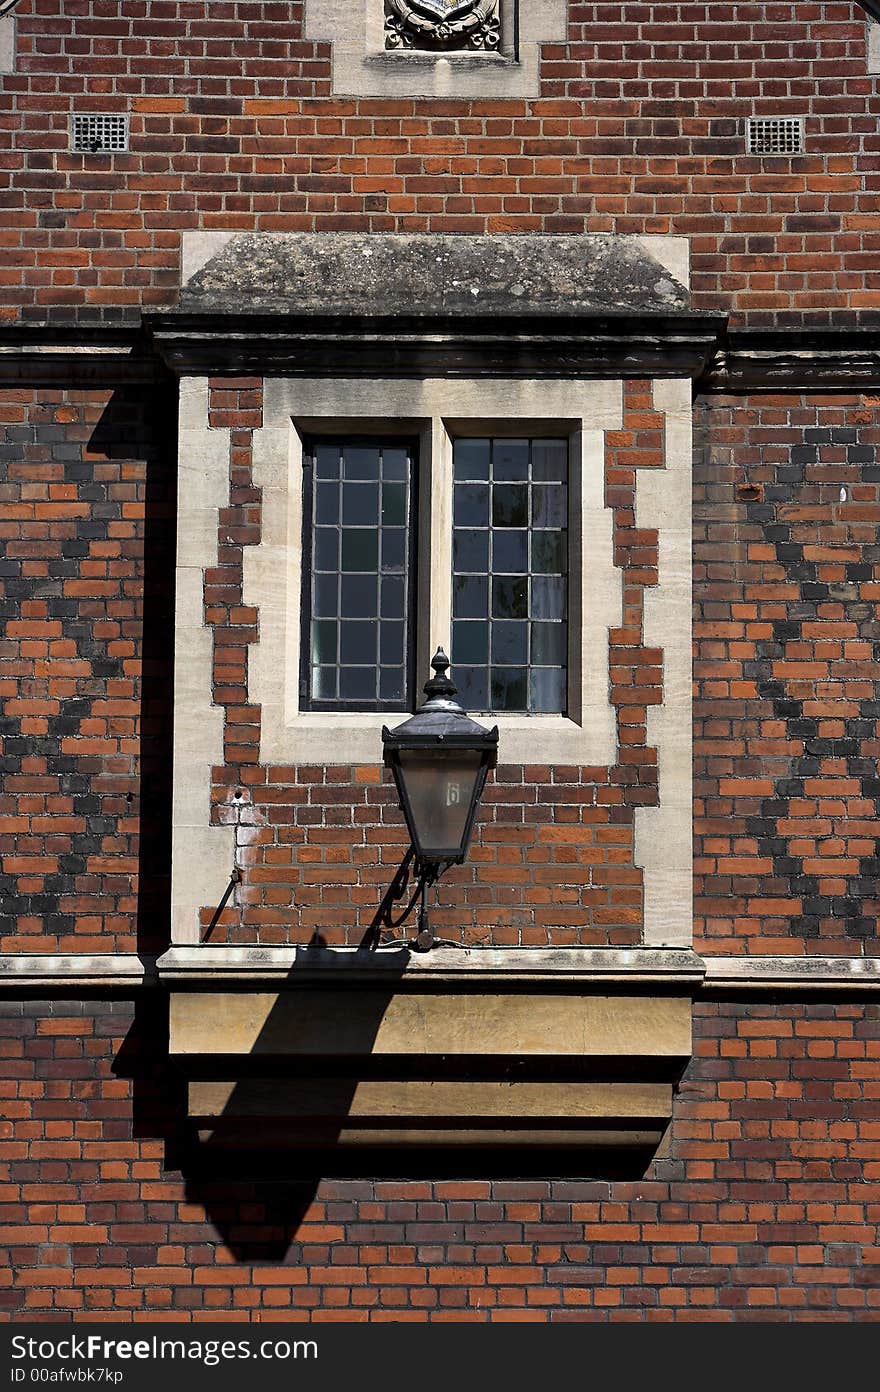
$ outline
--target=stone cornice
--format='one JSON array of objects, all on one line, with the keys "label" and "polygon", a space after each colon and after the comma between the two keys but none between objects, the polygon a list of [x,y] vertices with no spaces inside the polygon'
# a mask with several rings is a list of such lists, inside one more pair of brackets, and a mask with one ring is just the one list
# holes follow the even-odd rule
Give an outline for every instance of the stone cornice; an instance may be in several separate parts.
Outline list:
[{"label": "stone cornice", "polygon": [[767,330],[730,330],[700,380],[700,388],[715,393],[742,394],[755,391],[833,391],[876,390],[880,385],[880,329],[879,325],[843,328],[809,327]]},{"label": "stone cornice", "polygon": [[66,382],[85,387],[107,388],[134,383],[148,384],[167,376],[166,368],[138,328],[98,329],[92,327],[8,325],[0,327],[0,386],[34,386]]},{"label": "stone cornice", "polygon": [[510,317],[354,317],[326,316],[290,317],[178,313],[145,318],[156,349],[171,370],[182,375],[209,375],[217,373],[357,377],[499,376],[504,377],[699,377],[717,348],[725,320],[719,316],[685,313],[670,315],[606,315]]},{"label": "stone cornice", "polygon": [[880,325],[796,327],[758,330],[726,329],[723,317],[709,315],[617,316],[496,321],[440,320],[430,323],[390,319],[375,322],[310,318],[307,328],[298,321],[244,316],[231,318],[156,314],[145,319],[146,329],[107,329],[20,325],[0,327],[0,384],[23,386],[65,381],[94,388],[165,380],[170,370],[179,375],[235,373],[281,375],[333,373],[338,376],[595,376],[692,376],[697,391],[737,396],[764,391],[875,391],[880,389]]}]

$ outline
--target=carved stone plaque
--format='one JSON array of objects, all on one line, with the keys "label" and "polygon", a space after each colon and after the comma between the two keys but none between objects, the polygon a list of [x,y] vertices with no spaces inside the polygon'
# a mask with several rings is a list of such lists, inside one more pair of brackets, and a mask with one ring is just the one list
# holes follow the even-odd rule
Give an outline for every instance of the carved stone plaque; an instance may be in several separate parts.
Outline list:
[{"label": "carved stone plaque", "polygon": [[499,0],[385,0],[385,40],[387,49],[425,49],[447,51],[474,50],[491,52],[498,49],[500,40]]}]

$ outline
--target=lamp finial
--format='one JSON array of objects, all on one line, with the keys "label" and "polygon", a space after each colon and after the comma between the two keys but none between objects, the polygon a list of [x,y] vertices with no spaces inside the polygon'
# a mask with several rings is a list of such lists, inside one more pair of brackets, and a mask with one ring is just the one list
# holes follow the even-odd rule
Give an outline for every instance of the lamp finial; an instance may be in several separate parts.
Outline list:
[{"label": "lamp finial", "polygon": [[457,688],[447,674],[450,665],[448,657],[442,647],[438,648],[430,663],[434,674],[426,683],[423,689],[429,699],[443,698],[452,700],[457,694]]}]

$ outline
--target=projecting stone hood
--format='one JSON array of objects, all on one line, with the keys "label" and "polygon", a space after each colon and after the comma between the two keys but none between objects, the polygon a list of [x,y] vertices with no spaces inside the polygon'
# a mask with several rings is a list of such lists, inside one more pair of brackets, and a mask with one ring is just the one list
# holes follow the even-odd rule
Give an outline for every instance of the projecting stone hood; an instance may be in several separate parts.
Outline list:
[{"label": "projecting stone hood", "polygon": [[638,1169],[656,1151],[671,1116],[673,1091],[691,1054],[691,1001],[705,971],[701,960],[688,951],[492,950],[379,951],[192,947],[171,949],[159,962],[160,979],[170,990],[170,1057],[186,1079],[189,1118],[201,1141],[213,1148],[300,1150],[453,1147],[493,1151],[527,1148],[629,1158]]},{"label": "projecting stone hood", "polygon": [[648,312],[666,314],[688,310],[690,302],[677,238],[616,237],[604,235],[521,237],[418,235],[301,234],[234,234],[181,287],[181,312],[209,312],[222,309],[273,314],[410,315],[420,318],[443,314],[477,316]]},{"label": "projecting stone hood", "polygon": [[656,236],[566,235],[472,236],[329,233],[242,234],[215,232],[185,234],[181,291],[176,307],[145,320],[165,360],[177,370],[316,371],[332,362],[335,371],[407,371],[413,374],[478,365],[482,372],[593,370],[593,375],[697,375],[713,352],[725,320],[690,310],[686,238]]}]

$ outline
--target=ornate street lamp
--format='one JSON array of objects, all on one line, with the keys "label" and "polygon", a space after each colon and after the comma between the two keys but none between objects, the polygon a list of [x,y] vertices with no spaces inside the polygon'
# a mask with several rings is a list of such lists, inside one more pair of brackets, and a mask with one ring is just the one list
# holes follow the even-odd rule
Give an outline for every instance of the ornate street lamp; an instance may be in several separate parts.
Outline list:
[{"label": "ornate street lamp", "polygon": [[[392,771],[412,843],[361,945],[377,947],[383,927],[399,927],[419,901],[419,931],[414,945],[424,951],[435,944],[428,922],[425,901],[427,887],[436,882],[449,866],[465,860],[487,773],[497,762],[498,727],[488,729],[469,718],[456,699],[457,689],[447,674],[449,660],[441,647],[432,660],[433,677],[423,687],[428,699],[415,715],[390,731],[386,726],[382,731],[384,762]],[[403,914],[396,921],[391,919],[391,905],[405,894],[412,864],[417,885]]]}]

